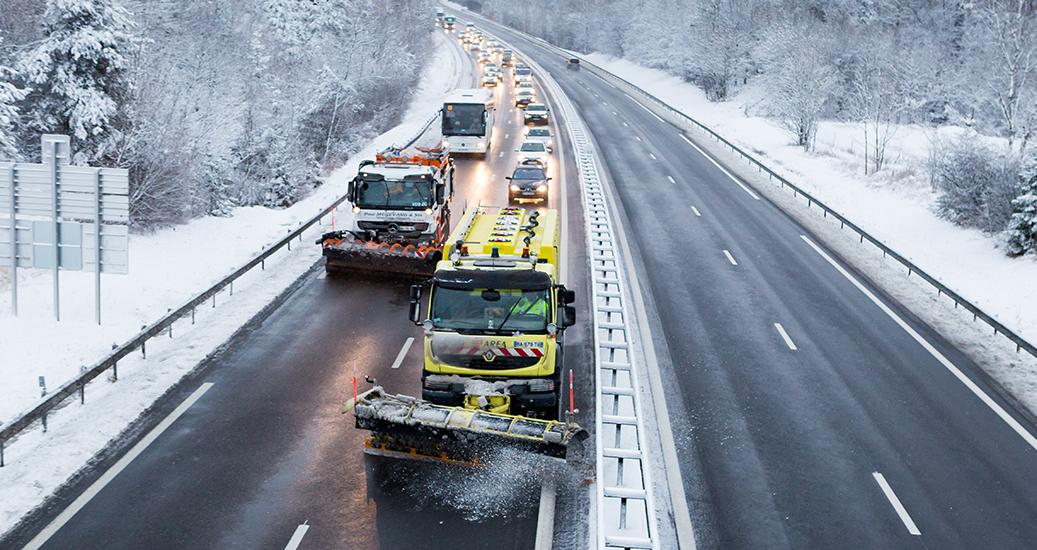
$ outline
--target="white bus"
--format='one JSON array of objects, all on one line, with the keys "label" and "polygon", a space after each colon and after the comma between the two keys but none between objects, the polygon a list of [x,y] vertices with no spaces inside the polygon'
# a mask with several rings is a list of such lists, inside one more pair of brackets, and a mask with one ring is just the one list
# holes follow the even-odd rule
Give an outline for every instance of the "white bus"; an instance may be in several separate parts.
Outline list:
[{"label": "white bus", "polygon": [[492,91],[483,89],[461,89],[453,92],[447,97],[442,110],[442,124],[443,146],[450,154],[465,153],[474,153],[485,157],[490,150],[493,126],[494,96]]}]

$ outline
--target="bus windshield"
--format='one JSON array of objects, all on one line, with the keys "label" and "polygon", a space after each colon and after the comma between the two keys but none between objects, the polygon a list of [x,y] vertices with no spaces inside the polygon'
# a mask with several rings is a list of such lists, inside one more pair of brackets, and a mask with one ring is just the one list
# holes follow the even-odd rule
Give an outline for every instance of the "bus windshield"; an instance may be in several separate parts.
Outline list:
[{"label": "bus windshield", "polygon": [[545,332],[549,319],[550,299],[548,290],[524,290],[460,289],[437,287],[434,291],[431,308],[431,319],[435,328],[450,330],[494,333],[531,332]]},{"label": "bus windshield", "polygon": [[362,179],[358,182],[356,195],[355,206],[368,209],[425,209],[432,206],[432,191],[428,181],[420,179],[405,179],[388,180],[382,179]]},{"label": "bus windshield", "polygon": [[484,136],[486,131],[485,108],[484,104],[446,104],[443,109],[442,126],[442,135],[447,136]]}]

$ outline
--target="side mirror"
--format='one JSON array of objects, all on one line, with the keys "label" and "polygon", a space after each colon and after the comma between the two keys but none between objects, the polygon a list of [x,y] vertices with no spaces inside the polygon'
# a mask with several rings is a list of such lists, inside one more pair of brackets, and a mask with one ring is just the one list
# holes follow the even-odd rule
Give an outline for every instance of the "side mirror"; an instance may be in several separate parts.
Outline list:
[{"label": "side mirror", "polygon": [[566,305],[561,310],[560,328],[564,328],[563,329],[574,325],[576,321],[576,311],[574,307]]},{"label": "side mirror", "polygon": [[575,291],[566,289],[563,288],[560,294],[560,301],[566,305],[574,303],[576,298]]},{"label": "side mirror", "polygon": [[506,176],[505,179],[509,181],[511,181],[513,179],[512,176]]},{"label": "side mirror", "polygon": [[347,186],[347,197],[350,202],[354,202],[354,194],[356,186],[356,177],[355,179],[350,180]]},{"label": "side mirror", "polygon": [[445,203],[446,197],[446,185],[442,183],[436,184],[435,192],[435,196],[436,204],[441,205]]},{"label": "side mirror", "polygon": [[410,288],[410,295],[409,318],[414,324],[422,324],[419,322],[420,314],[421,287],[418,285],[412,285]]},{"label": "side mirror", "polygon": [[546,181],[550,181],[554,178],[550,177],[548,177],[547,176]]}]

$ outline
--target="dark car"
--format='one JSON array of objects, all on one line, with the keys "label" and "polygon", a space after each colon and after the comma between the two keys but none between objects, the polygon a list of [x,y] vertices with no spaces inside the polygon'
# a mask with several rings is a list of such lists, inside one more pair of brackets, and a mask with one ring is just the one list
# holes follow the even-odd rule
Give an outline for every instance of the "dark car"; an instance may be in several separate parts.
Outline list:
[{"label": "dark car", "polygon": [[580,59],[576,57],[570,57],[567,61],[567,68],[573,70],[579,70],[580,66]]},{"label": "dark car", "polygon": [[531,201],[548,203],[548,183],[551,179],[539,163],[528,162],[519,164],[514,170],[512,175],[506,178],[509,182],[509,203],[525,201]]}]

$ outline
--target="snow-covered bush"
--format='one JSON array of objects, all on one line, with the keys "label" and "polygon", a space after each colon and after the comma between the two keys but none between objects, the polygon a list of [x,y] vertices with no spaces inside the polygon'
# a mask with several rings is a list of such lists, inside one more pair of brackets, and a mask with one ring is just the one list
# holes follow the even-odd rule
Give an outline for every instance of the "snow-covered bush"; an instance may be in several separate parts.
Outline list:
[{"label": "snow-covered bush", "polygon": [[963,137],[949,146],[936,164],[934,178],[939,194],[935,204],[936,211],[939,216],[961,226],[977,228],[990,233],[1003,231],[1012,213],[1012,201],[1016,196],[1017,188],[1016,184],[1017,164],[1013,157],[998,153],[982,145],[974,138]]},{"label": "snow-covered bush", "polygon": [[1013,213],[1006,232],[1006,243],[1007,253],[1011,256],[1018,256],[1033,251],[1037,252],[1037,158],[1034,158],[1022,172],[1020,178],[1019,196],[1012,201]]}]

